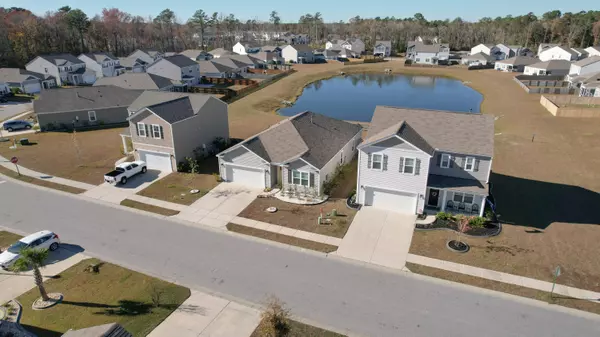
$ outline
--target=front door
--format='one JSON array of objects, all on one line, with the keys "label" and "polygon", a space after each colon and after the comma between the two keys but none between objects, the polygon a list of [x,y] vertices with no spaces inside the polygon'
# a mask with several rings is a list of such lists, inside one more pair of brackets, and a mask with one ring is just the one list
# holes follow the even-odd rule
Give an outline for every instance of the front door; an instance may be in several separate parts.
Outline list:
[{"label": "front door", "polygon": [[438,207],[440,190],[431,188],[433,189],[430,189],[428,201],[428,206],[437,207]]}]

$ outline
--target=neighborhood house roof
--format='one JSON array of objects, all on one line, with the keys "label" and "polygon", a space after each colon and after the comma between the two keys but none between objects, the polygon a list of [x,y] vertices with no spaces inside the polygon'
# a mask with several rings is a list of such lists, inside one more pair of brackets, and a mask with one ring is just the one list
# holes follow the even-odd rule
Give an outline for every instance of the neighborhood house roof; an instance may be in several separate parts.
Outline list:
[{"label": "neighborhood house roof", "polygon": [[202,50],[196,49],[189,49],[181,52],[179,55],[182,55],[191,59],[196,59],[200,56],[206,54],[206,52]]},{"label": "neighborhood house roof", "polygon": [[44,80],[49,78],[53,78],[52,76],[34,72],[18,68],[0,68],[0,82],[17,83],[21,83],[25,81],[35,79]]},{"label": "neighborhood house roof", "polygon": [[591,56],[593,57],[586,58],[581,60],[574,63],[573,63],[574,65],[582,67],[590,65],[600,61],[600,56]]},{"label": "neighborhood house roof", "polygon": [[231,57],[222,57],[220,58],[211,60],[212,63],[224,65],[232,69],[236,69],[243,68],[248,66],[247,64],[239,61]]},{"label": "neighborhood house roof", "polygon": [[374,113],[366,139],[365,144],[369,144],[397,134],[404,139],[427,153],[432,154],[432,149],[458,153],[488,156],[493,157],[494,133],[494,117],[490,115],[444,111],[411,109],[383,106],[377,106]]},{"label": "neighborhood house roof", "polygon": [[171,63],[178,67],[186,67],[196,65],[197,63],[189,58],[182,55],[175,55],[173,56],[165,57],[158,61],[156,62],[159,62],[163,60]]},{"label": "neighborhood house roof", "polygon": [[139,90],[129,90],[113,86],[94,86],[90,87],[85,87],[65,88],[58,90],[50,90],[42,91],[39,98],[34,101],[34,110],[36,114],[63,112],[72,111],[100,109],[114,107],[128,106],[138,98],[142,92]]},{"label": "neighborhood house roof", "polygon": [[471,55],[465,57],[465,59],[470,60],[478,60],[491,62],[495,59],[489,55],[488,55],[484,53],[481,52]]},{"label": "neighborhood house roof", "polygon": [[233,53],[229,51],[224,49],[225,48],[217,48],[210,51],[209,50],[209,54],[215,56],[232,55]]},{"label": "neighborhood house roof", "polygon": [[100,63],[107,59],[114,60],[119,60],[110,53],[104,52],[95,52],[93,53],[86,53],[82,54],[93,60],[94,60],[99,63]]},{"label": "neighborhood house roof", "polygon": [[254,56],[257,54],[253,54],[251,55],[232,55],[225,58],[224,59],[228,58],[245,66],[252,66],[265,63],[260,59]]},{"label": "neighborhood house roof", "polygon": [[574,56],[578,56],[577,52],[576,52],[573,50],[572,49],[561,46],[556,46],[556,48],[558,48]]},{"label": "neighborhood house roof", "polygon": [[131,68],[137,63],[140,65],[145,65],[148,63],[147,62],[139,58],[133,57],[128,57],[124,58],[119,58],[119,59],[121,66],[128,67],[126,68]]},{"label": "neighborhood house roof", "polygon": [[269,45],[265,45],[267,46],[263,46],[259,49],[264,52],[272,52],[277,50],[282,48],[278,46]]},{"label": "neighborhood house roof", "polygon": [[94,84],[94,86],[113,85],[121,88],[143,90],[159,90],[173,85],[176,81],[157,75],[148,73],[126,73],[119,76],[107,77],[99,78]]},{"label": "neighborhood house roof", "polygon": [[504,64],[516,66],[525,65],[525,66],[533,64],[540,62],[541,61],[537,58],[530,57],[524,56],[517,56],[501,61],[496,61],[496,64]]},{"label": "neighborhood house roof", "polygon": [[296,50],[299,51],[308,52],[312,52],[312,48],[310,48],[310,46],[306,44],[297,44],[295,45],[288,45],[290,46]]},{"label": "neighborhood house roof", "polygon": [[191,117],[199,113],[207,102],[212,98],[215,99],[211,95],[186,93],[168,92],[144,91],[129,107],[130,111],[137,112],[129,117],[130,120],[146,107],[167,122],[171,124]]},{"label": "neighborhood house roof", "polygon": [[282,121],[228,150],[243,146],[269,162],[283,164],[296,159],[301,158],[320,170],[351,140],[362,130],[361,126],[308,111],[305,111]]},{"label": "neighborhood house roof", "polygon": [[376,42],[375,46],[382,45],[391,49],[391,41],[387,40],[388,41],[376,41]]},{"label": "neighborhood house roof", "polygon": [[40,55],[39,57],[58,66],[62,66],[70,64],[81,64],[85,63],[73,55],[64,53],[62,54],[54,54]]},{"label": "neighborhood house roof", "polygon": [[448,47],[448,46],[444,44],[425,44],[418,42],[414,44],[414,46],[415,52],[428,53],[437,53],[441,51],[441,49],[449,48]]},{"label": "neighborhood house roof", "polygon": [[564,60],[548,60],[550,61],[540,62],[529,65],[529,67],[538,69],[553,70],[569,70],[572,63],[570,61]]},{"label": "neighborhood house roof", "polygon": [[211,61],[198,61],[199,66],[200,70],[200,73],[209,73],[211,74],[230,72],[233,69],[229,67],[222,64],[213,62],[213,60],[209,60]]}]

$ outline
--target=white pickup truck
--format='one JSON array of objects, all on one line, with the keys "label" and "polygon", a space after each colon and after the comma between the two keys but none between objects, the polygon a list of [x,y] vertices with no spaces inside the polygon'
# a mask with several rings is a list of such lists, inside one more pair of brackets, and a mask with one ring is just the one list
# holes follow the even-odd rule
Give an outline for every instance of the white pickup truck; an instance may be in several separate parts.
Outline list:
[{"label": "white pickup truck", "polygon": [[117,183],[126,184],[127,180],[137,174],[147,172],[147,167],[145,161],[135,161],[133,162],[124,162],[116,166],[115,170],[114,170],[104,175],[104,181],[110,184]]}]

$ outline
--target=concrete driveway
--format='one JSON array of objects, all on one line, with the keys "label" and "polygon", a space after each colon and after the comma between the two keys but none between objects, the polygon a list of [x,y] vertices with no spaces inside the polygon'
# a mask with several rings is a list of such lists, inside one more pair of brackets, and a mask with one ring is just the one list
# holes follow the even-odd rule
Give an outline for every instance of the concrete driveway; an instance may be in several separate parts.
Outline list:
[{"label": "concrete driveway", "polygon": [[233,183],[223,182],[177,215],[175,217],[194,222],[201,223],[205,225],[222,228],[251,203],[263,190]]},{"label": "concrete driveway", "polygon": [[416,215],[405,214],[382,210],[370,207],[363,207],[356,215],[347,233],[343,239],[336,253],[340,256],[357,260],[397,269],[401,269],[405,266],[406,259],[410,246],[415,225]]},{"label": "concrete driveway", "polygon": [[132,195],[136,194],[147,187],[151,184],[167,176],[171,172],[165,172],[154,170],[149,170],[144,174],[139,174],[129,179],[125,185],[117,184],[118,185],[113,185],[106,183],[100,185],[83,193],[83,195],[89,197],[114,203],[118,203]]}]

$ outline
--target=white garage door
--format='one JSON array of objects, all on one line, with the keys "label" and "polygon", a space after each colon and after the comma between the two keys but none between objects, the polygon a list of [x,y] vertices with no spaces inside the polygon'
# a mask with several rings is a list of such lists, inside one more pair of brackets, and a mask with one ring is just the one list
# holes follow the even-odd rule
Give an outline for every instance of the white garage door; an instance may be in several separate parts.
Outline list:
[{"label": "white garage door", "polygon": [[40,83],[29,83],[31,84],[26,84],[23,86],[25,93],[38,93],[41,91],[41,87]]},{"label": "white garage door", "polygon": [[265,188],[265,172],[261,169],[254,169],[229,165],[227,165],[227,169],[226,174],[227,181],[242,184],[249,186],[261,188]]},{"label": "white garage door", "polygon": [[416,204],[417,200],[416,195],[402,192],[385,190],[371,187],[367,187],[365,190],[365,204],[378,208],[389,210],[397,212],[415,214],[416,212]]},{"label": "white garage door", "polygon": [[166,172],[172,172],[172,167],[169,153],[146,152],[148,151],[139,150],[140,160],[145,161],[147,164],[148,169],[154,170],[158,170]]}]

